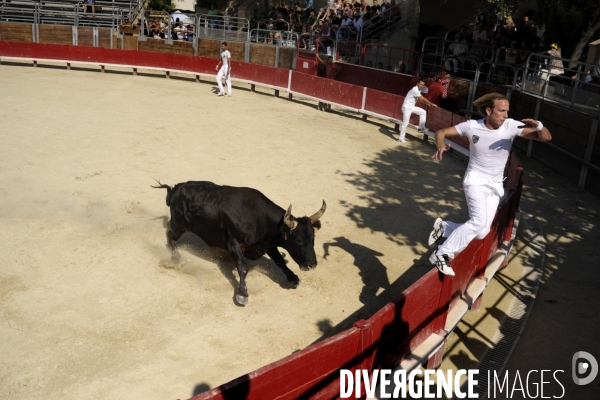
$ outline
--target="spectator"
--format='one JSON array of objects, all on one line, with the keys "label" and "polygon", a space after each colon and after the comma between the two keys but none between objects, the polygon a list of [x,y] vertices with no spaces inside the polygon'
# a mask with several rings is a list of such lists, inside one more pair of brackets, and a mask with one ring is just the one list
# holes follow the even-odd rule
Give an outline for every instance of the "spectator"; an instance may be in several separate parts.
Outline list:
[{"label": "spectator", "polygon": [[393,25],[397,23],[397,22],[401,20],[401,10],[398,4],[396,4],[396,0],[391,0],[389,14],[390,12],[390,24]]},{"label": "spectator", "polygon": [[510,33],[514,32],[515,26],[514,21],[513,23],[512,17],[509,16],[505,18],[505,22],[503,26],[504,29],[509,33]]},{"label": "spectator", "polygon": [[353,26],[353,20],[349,18],[347,14],[344,14],[342,18],[342,22],[341,22],[340,26],[343,27]]},{"label": "spectator", "polygon": [[517,42],[516,40],[512,40],[510,44],[510,48],[506,49],[506,51],[504,55],[504,59],[505,63],[509,64],[514,67],[516,68],[518,62],[519,56],[519,52],[517,48]]},{"label": "spectator", "polygon": [[359,15],[361,14],[356,14],[355,17],[353,25],[357,32],[361,32],[360,31],[363,25],[363,20],[362,16]]},{"label": "spectator", "polygon": [[[209,10],[208,13],[209,16],[218,16],[219,14],[214,5],[211,5]],[[210,24],[212,27],[216,27],[218,23],[217,18],[209,18],[210,22]]]},{"label": "spectator", "polygon": [[381,5],[381,12],[384,13],[390,9],[388,8],[391,8],[390,0],[383,0],[382,4]]},{"label": "spectator", "polygon": [[486,43],[488,38],[487,33],[485,29],[485,25],[482,23],[477,23],[476,28],[472,34],[472,39],[475,44],[479,41],[480,44],[484,44]]},{"label": "spectator", "polygon": [[321,33],[322,38],[323,37],[330,37],[331,33],[331,30],[328,22],[324,22],[323,25]]},{"label": "spectator", "polygon": [[179,21],[178,24],[175,26],[174,31],[176,34],[177,41],[178,40],[185,40],[186,32],[188,31],[187,27],[184,26],[182,21],[180,21],[177,19]]},{"label": "spectator", "polygon": [[334,11],[338,12],[337,11],[342,9],[343,5],[341,0],[334,0],[333,6],[331,7]]},{"label": "spectator", "polygon": [[486,50],[488,50],[481,40],[481,39],[477,38],[474,44],[472,45],[468,56],[472,61],[470,62],[472,71],[477,69],[477,63],[483,60],[486,54]]},{"label": "spectator", "polygon": [[562,57],[561,52],[557,43],[552,43],[549,50],[545,53],[551,56],[550,57],[548,68],[549,71],[546,71],[541,74],[541,80],[545,81],[551,77],[564,74],[564,67],[561,59]]},{"label": "spectator", "polygon": [[448,98],[448,90],[450,83],[451,74],[447,72],[444,75],[433,78],[434,81],[440,83],[442,88],[441,107],[447,110],[449,109]]},{"label": "spectator", "polygon": [[427,104],[427,105],[437,107],[436,105],[424,97],[421,93],[425,86],[425,81],[421,78],[417,81],[417,85],[408,92],[404,100],[402,107],[402,111],[403,115],[402,120],[403,121],[398,140],[401,143],[405,143],[405,138],[406,130],[411,115],[415,114],[419,116],[419,124],[418,131],[422,133],[425,129],[426,117],[426,111],[420,107],[416,107],[416,103],[419,99]]},{"label": "spectator", "polygon": [[445,64],[445,70],[449,71],[453,70],[456,75],[458,73],[459,63],[459,57],[463,57],[468,54],[469,48],[467,41],[464,39],[463,34],[460,32],[455,35],[455,41],[448,47],[447,52],[452,55],[446,59]]},{"label": "spectator", "polygon": [[193,42],[194,40],[194,26],[190,24],[191,25],[187,25],[186,40],[189,42]]},{"label": "spectator", "polygon": [[491,48],[491,59],[492,63],[502,63],[505,61],[504,60],[501,55],[501,50],[498,45],[498,43],[496,40],[492,40],[490,44]]},{"label": "spectator", "polygon": [[382,62],[378,62],[376,65],[376,69],[383,69],[383,64]]},{"label": "spectator", "polygon": [[481,13],[476,18],[475,24],[477,25],[479,24],[483,25],[484,29],[486,30],[490,27],[490,23],[487,18],[485,14]]},{"label": "spectator", "polygon": [[93,14],[95,14],[95,0],[85,0],[83,7],[83,12],[86,13],[88,7],[91,7],[92,13]]}]

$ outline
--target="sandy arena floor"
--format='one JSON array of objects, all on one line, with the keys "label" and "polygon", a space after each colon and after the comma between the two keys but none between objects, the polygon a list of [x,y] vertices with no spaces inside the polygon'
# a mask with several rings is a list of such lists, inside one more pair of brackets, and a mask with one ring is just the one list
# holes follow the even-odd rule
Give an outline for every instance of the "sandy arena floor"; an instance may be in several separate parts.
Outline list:
[{"label": "sandy arena floor", "polygon": [[[186,398],[276,360],[347,327],[358,318],[367,317],[428,270],[425,240],[437,213],[466,219],[460,178],[466,164],[461,157],[451,157],[442,164],[430,160],[434,147],[411,138],[401,147],[393,139],[392,123],[364,122],[354,116],[317,111],[315,102],[290,101],[236,87],[232,98],[217,98],[213,84],[117,73],[0,65],[0,116],[3,144],[0,153],[0,215],[2,220],[0,286],[0,398],[93,399]],[[243,309],[232,302],[238,276],[228,252],[209,248],[193,235],[183,236],[182,265],[171,265],[165,239],[166,191],[149,188],[155,177],[168,184],[191,180],[210,180],[216,183],[257,188],[282,207],[293,204],[294,215],[312,215],[326,199],[328,206],[315,246],[319,263],[315,270],[303,273],[292,260],[290,264],[303,281],[297,290],[287,289],[284,275],[267,257],[251,263],[248,277],[249,305]]]}]

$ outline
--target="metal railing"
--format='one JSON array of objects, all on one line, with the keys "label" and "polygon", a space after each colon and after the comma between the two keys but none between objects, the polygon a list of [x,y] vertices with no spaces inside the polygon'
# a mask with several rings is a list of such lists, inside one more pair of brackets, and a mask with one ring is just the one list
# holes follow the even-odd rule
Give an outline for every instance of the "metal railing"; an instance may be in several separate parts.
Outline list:
[{"label": "metal railing", "polygon": [[575,64],[575,68],[563,68],[562,70],[552,67],[552,61],[557,59],[549,55],[533,53],[529,55],[524,71],[521,90],[525,93],[540,97],[544,100],[550,100],[585,114],[596,117],[600,117],[600,65],[565,59],[559,59],[563,65],[571,63]]},{"label": "metal railing", "polygon": [[[283,20],[262,19],[258,21],[258,28],[256,29],[269,29],[268,27],[271,23],[274,27],[270,30],[287,31],[292,31],[290,24],[287,21]],[[288,29],[276,29],[275,27],[280,24],[284,24],[287,28]],[[263,26],[266,28],[261,28],[261,26]]]},{"label": "metal railing", "polygon": [[363,44],[380,40],[388,37],[401,27],[412,25],[415,5],[415,0],[406,0],[398,4],[384,12],[369,19],[364,21],[359,33],[358,40]]},{"label": "metal railing", "polygon": [[250,23],[248,19],[244,18],[225,16],[201,14],[197,14],[198,22],[198,37],[205,38],[221,39],[231,41],[250,41],[250,34],[249,29]]},{"label": "metal railing", "polygon": [[124,14],[130,14],[131,10],[118,7],[118,3],[110,2],[96,2],[95,4],[99,7],[104,4],[102,12],[98,12],[94,14],[85,12],[82,3],[39,2],[28,0],[22,0],[18,2],[0,3],[0,21],[39,24],[106,27],[113,28],[117,27]]},{"label": "metal railing", "polygon": [[295,32],[275,30],[263,29],[254,29],[250,31],[250,41],[254,43],[265,44],[270,44],[279,46],[292,47],[297,47],[299,42],[299,35]]},{"label": "metal railing", "polygon": [[363,46],[363,63],[367,63],[368,61],[372,61],[372,65],[377,68],[395,72],[413,75],[417,70],[419,56],[417,52],[413,50],[403,48],[386,46],[370,43]]}]

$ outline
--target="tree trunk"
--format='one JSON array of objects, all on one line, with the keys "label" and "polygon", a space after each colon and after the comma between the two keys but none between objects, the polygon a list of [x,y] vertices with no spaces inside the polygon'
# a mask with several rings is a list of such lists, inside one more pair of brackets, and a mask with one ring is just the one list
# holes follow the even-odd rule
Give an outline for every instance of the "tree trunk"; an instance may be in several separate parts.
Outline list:
[{"label": "tree trunk", "polygon": [[[587,29],[584,30],[572,53],[570,57],[573,60],[579,60],[580,57],[584,49],[588,44],[594,34],[600,27],[600,10],[595,12],[593,17],[591,18]],[[577,63],[573,62],[569,64],[569,68],[573,68]]]}]

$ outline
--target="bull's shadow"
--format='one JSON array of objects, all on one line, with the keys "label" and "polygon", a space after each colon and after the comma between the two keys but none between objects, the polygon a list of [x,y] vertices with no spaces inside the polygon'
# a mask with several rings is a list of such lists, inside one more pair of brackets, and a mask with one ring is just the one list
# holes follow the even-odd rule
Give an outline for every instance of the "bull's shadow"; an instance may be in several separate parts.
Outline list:
[{"label": "bull's shadow", "polygon": [[[205,261],[216,264],[220,271],[229,282],[235,291],[239,286],[239,279],[237,272],[236,260],[230,252],[221,248],[208,246],[200,237],[195,234],[190,232],[185,232],[177,242],[179,249],[183,251],[187,252],[193,256]],[[256,271],[266,276],[282,288],[290,289],[291,287],[281,269],[267,256],[263,256],[257,260],[244,259],[248,267],[248,272]],[[169,224],[169,218],[165,216],[161,218],[164,228],[168,230]],[[288,262],[285,253],[281,253],[287,265]],[[170,246],[165,244],[166,248],[170,251]]]}]

